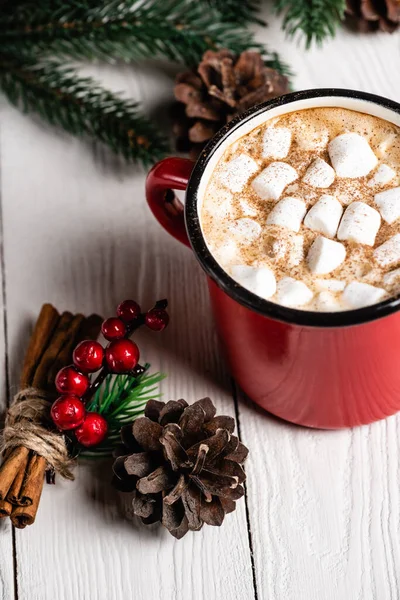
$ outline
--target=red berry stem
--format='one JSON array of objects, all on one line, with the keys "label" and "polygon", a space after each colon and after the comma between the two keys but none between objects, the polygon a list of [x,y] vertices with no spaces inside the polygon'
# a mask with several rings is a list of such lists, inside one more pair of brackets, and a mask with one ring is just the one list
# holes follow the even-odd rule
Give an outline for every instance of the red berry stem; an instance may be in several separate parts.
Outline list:
[{"label": "red berry stem", "polygon": [[[134,331],[135,331],[140,327],[145,324],[146,320],[146,313],[141,313],[138,317],[129,324],[128,323],[126,335],[123,337],[130,337]],[[161,309],[165,310],[168,305],[167,299],[163,299],[156,302],[152,310],[157,309]]]},{"label": "red berry stem", "polygon": [[83,398],[83,399],[86,403],[94,394],[99,387],[100,387],[107,376],[109,372],[108,368],[107,367],[103,367],[101,371],[99,373],[94,381],[90,386]]},{"label": "red berry stem", "polygon": [[[109,373],[111,372],[107,365],[103,365],[96,378],[90,385],[81,399],[86,403],[89,401],[99,388]],[[138,316],[129,323],[125,323],[126,330],[123,338],[128,339],[140,327],[145,324],[147,312],[138,314]],[[145,372],[146,368],[138,364],[128,373],[133,376],[137,377]],[[158,309],[161,310],[165,310],[168,305],[168,300],[162,299],[164,300],[157,300],[152,310]]]},{"label": "red berry stem", "polygon": [[146,367],[139,364],[137,364],[136,367],[129,372],[129,375],[137,377],[137,376],[141,375],[146,372],[147,368]]},{"label": "red berry stem", "polygon": [[168,307],[168,303],[167,299],[163,299],[156,302],[154,308],[157,309],[162,309],[164,310]]}]

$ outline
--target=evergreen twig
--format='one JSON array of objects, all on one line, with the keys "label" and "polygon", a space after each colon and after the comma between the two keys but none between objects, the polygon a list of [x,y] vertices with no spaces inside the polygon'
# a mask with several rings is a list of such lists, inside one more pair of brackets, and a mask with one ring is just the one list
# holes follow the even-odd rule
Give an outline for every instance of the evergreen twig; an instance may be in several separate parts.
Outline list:
[{"label": "evergreen twig", "polygon": [[207,0],[208,4],[215,7],[223,14],[227,21],[230,21],[234,23],[255,23],[264,26],[266,25],[265,21],[259,18],[257,14],[261,7],[261,0]]},{"label": "evergreen twig", "polygon": [[[105,60],[118,59],[128,61],[146,58],[165,58],[191,66],[197,64],[206,50],[210,48],[228,48],[237,53],[250,48],[255,48],[265,54],[266,60],[273,60],[282,72],[288,70],[281,64],[275,55],[271,55],[263,45],[255,43],[253,34],[236,22],[229,22],[229,9],[227,15],[221,2],[221,13],[211,5],[205,8],[204,3],[194,0],[110,0],[104,4],[91,0],[72,0],[68,3],[63,0],[42,0],[37,4],[24,2],[11,13],[0,16],[0,46],[9,51],[16,51],[20,48],[34,52],[47,52],[76,59],[84,58]],[[235,0],[228,0],[228,5],[234,13]]]},{"label": "evergreen twig", "polygon": [[73,135],[89,135],[110,146],[115,153],[121,154],[127,159],[139,161],[146,166],[162,157],[167,152],[167,145],[155,126],[141,114],[138,104],[124,99],[97,85],[92,78],[79,76],[73,68],[61,65],[58,61],[49,60],[36,63],[35,59],[21,58],[11,55],[0,54],[0,86],[11,102],[20,107],[26,112],[35,112],[52,124],[61,126]]},{"label": "evergreen twig", "polygon": [[[141,112],[137,103],[124,100],[99,86],[93,79],[79,76],[75,70],[61,62],[67,58],[78,59],[123,60],[128,61],[146,58],[165,58],[192,66],[197,65],[206,49],[228,48],[237,54],[251,48],[259,51],[267,65],[286,75],[290,75],[290,71],[277,54],[269,51],[261,44],[256,43],[251,32],[240,24],[244,21],[257,21],[255,10],[261,0],[242,0],[242,9],[238,10],[238,0],[206,0],[216,6],[205,5],[205,0],[137,0],[39,0],[0,0],[0,86],[11,101],[29,112],[36,112],[53,124],[60,125],[74,135],[90,135],[107,144],[116,152],[128,159],[137,160],[146,166],[165,155],[167,144],[156,128]],[[49,56],[58,58],[52,61]],[[235,22],[228,22],[235,17]]]},{"label": "evergreen twig", "polygon": [[144,373],[135,377],[128,375],[107,375],[106,379],[86,407],[88,411],[97,411],[107,419],[109,429],[106,440],[94,449],[80,451],[80,457],[93,458],[113,455],[113,451],[120,442],[120,430],[122,426],[130,424],[135,419],[143,414],[147,400],[160,398],[162,394],[158,392],[158,385],[166,376],[160,373],[149,375],[148,371],[151,365],[146,364]]},{"label": "evergreen twig", "polygon": [[345,4],[345,0],[274,0],[275,9],[279,13],[284,12],[283,28],[291,37],[298,32],[304,33],[307,50],[314,40],[319,45],[327,37],[333,37],[337,27],[344,18]]}]

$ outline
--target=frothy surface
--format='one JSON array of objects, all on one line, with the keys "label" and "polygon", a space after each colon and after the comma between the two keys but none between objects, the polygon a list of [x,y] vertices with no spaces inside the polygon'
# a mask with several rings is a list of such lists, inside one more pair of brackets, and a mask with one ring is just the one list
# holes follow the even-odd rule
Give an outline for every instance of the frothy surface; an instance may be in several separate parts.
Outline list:
[{"label": "frothy surface", "polygon": [[[400,194],[393,190],[400,185],[400,128],[379,118],[343,108],[315,108],[295,112],[267,121],[228,147],[214,170],[205,193],[201,216],[203,232],[211,252],[222,267],[233,277],[237,265],[268,269],[276,276],[277,290],[269,300],[284,304],[285,298],[290,296],[290,305],[308,310],[343,310],[355,308],[359,297],[360,306],[374,303],[400,292],[400,274],[389,276],[400,264],[400,256],[395,256],[399,243],[390,245],[390,261],[387,248],[378,248],[400,232]],[[303,292],[301,304],[296,304],[296,295],[289,285],[291,280],[302,281],[312,293],[312,298]],[[345,257],[336,268],[325,274],[320,272],[329,267],[316,265],[336,265],[330,253],[331,249],[337,253],[337,261]],[[366,284],[371,288],[352,289],[346,293],[347,286],[355,282]],[[343,248],[324,242],[313,243],[321,236],[341,244]],[[254,285],[238,282],[263,297],[263,293],[255,291]],[[345,211],[353,202],[359,202],[350,211]],[[330,290],[329,281],[337,283]],[[311,260],[307,260],[312,246]],[[382,192],[394,191],[385,196]],[[324,280],[328,286],[323,290]],[[380,292],[372,293],[376,287]]]}]

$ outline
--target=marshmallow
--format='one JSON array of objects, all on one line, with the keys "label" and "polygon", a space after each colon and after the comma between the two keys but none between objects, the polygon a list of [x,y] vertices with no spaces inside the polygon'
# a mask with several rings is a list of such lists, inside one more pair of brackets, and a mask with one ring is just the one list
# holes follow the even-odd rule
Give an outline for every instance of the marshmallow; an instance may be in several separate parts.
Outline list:
[{"label": "marshmallow", "polygon": [[326,274],[331,272],[337,268],[345,260],[346,254],[346,249],[343,244],[329,239],[319,235],[315,240],[311,246],[307,256],[308,267],[313,274]]},{"label": "marshmallow", "polygon": [[304,259],[304,240],[303,235],[299,234],[294,236],[291,240],[291,245],[289,250],[289,254],[287,260],[287,264],[288,268],[292,268],[299,265]]},{"label": "marshmallow", "polygon": [[289,151],[291,143],[291,132],[288,128],[282,127],[268,127],[264,133],[262,145],[262,154],[263,158],[281,159],[286,157]]},{"label": "marshmallow", "polygon": [[342,203],[340,204],[347,206],[353,202],[353,201],[358,200],[362,201],[363,199],[363,194],[358,190],[353,188],[353,189],[346,191],[348,192],[344,192],[338,191],[336,188],[335,193],[336,198]]},{"label": "marshmallow", "polygon": [[270,259],[271,257],[273,261],[278,262],[284,259],[288,250],[288,241],[285,239],[279,238],[272,235],[268,237],[264,247],[265,253]]},{"label": "marshmallow", "polygon": [[380,185],[385,185],[391,181],[395,177],[396,173],[392,168],[385,164],[381,164],[376,171],[368,183],[369,187]]},{"label": "marshmallow", "polygon": [[337,230],[343,211],[341,203],[332,196],[323,194],[316,204],[310,209],[305,218],[304,223],[306,227],[329,237],[335,237]]},{"label": "marshmallow", "polygon": [[250,217],[254,217],[257,216],[258,212],[257,208],[246,198],[238,198],[238,203],[242,213],[246,216]]},{"label": "marshmallow", "polygon": [[306,124],[302,123],[296,136],[297,145],[301,149],[307,151],[313,151],[318,152],[326,148],[329,140],[329,133],[327,129],[322,129],[320,123],[317,125]]},{"label": "marshmallow", "polygon": [[319,293],[315,300],[315,307],[317,311],[326,312],[336,312],[342,309],[341,305],[336,296],[328,291],[324,291]]},{"label": "marshmallow", "polygon": [[345,133],[338,136],[331,141],[328,146],[328,150],[331,161],[336,173],[340,177],[357,178],[367,175],[376,166],[378,161],[376,157],[365,138],[355,133]]},{"label": "marshmallow", "polygon": [[384,221],[390,224],[394,223],[400,216],[400,187],[396,187],[379,193],[374,196],[374,201],[378,208]]},{"label": "marshmallow", "polygon": [[375,249],[374,254],[375,259],[381,267],[385,267],[394,266],[400,262],[400,234],[396,234],[390,238],[380,246]]},{"label": "marshmallow", "polygon": [[219,181],[232,192],[238,192],[242,191],[251,176],[257,172],[259,168],[258,165],[254,159],[247,155],[242,153],[237,156],[224,165],[218,175]]},{"label": "marshmallow", "polygon": [[383,278],[383,284],[386,286],[391,286],[396,284],[400,284],[400,268],[390,272],[385,274]]},{"label": "marshmallow", "polygon": [[306,205],[304,201],[298,198],[289,196],[278,202],[269,214],[266,223],[269,225],[277,225],[288,228],[293,231],[298,232],[306,211]]},{"label": "marshmallow", "polygon": [[233,262],[237,262],[238,258],[238,254],[239,250],[235,242],[231,240],[221,244],[214,248],[210,247],[211,252],[219,263],[223,265],[226,265]]},{"label": "marshmallow", "polygon": [[220,187],[218,190],[212,190],[208,189],[208,194],[213,194],[214,199],[213,206],[213,216],[221,220],[231,216],[233,206],[232,202],[233,198],[232,194],[228,191]]},{"label": "marshmallow", "polygon": [[382,142],[379,143],[377,151],[378,156],[382,157],[382,158],[386,156],[387,152],[392,148],[393,144],[397,141],[398,137],[394,132],[387,134],[385,138]]},{"label": "marshmallow", "polygon": [[347,285],[342,295],[342,298],[345,304],[352,308],[356,309],[378,303],[386,296],[386,292],[383,288],[378,288],[368,284],[359,282],[352,282]]},{"label": "marshmallow", "polygon": [[254,241],[260,236],[262,229],[260,224],[253,220],[249,218],[240,218],[230,225],[229,229],[236,237],[240,239],[240,242],[246,244],[250,244]]},{"label": "marshmallow", "polygon": [[231,274],[233,278],[236,281],[245,288],[263,298],[267,299],[274,295],[276,291],[276,283],[275,276],[272,270],[267,267],[255,267],[244,265],[236,265],[231,267]]},{"label": "marshmallow", "polygon": [[379,212],[365,203],[359,201],[355,201],[348,206],[345,212],[339,227],[337,236],[339,240],[346,240],[355,242],[366,245],[373,246],[375,242],[375,238],[380,226],[381,220]]},{"label": "marshmallow", "polygon": [[339,292],[344,290],[347,282],[333,279],[316,279],[314,283],[317,289],[317,290],[335,292]]},{"label": "marshmallow", "polygon": [[291,277],[285,277],[279,281],[277,285],[277,290],[275,298],[277,303],[290,307],[296,307],[308,304],[313,299],[313,293],[302,281],[298,281]]},{"label": "marshmallow", "polygon": [[311,186],[319,188],[326,188],[330,186],[333,182],[335,178],[335,171],[330,165],[320,158],[316,158],[311,164],[308,168],[303,178],[303,182]]},{"label": "marshmallow", "polygon": [[298,176],[296,170],[289,165],[283,162],[272,162],[254,179],[251,185],[256,193],[264,200],[278,200],[283,191],[286,186],[296,180]]}]

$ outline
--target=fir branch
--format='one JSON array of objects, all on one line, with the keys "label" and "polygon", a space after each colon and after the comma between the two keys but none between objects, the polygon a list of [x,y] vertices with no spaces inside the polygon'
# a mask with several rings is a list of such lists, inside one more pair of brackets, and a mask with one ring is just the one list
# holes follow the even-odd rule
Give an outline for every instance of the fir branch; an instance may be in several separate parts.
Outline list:
[{"label": "fir branch", "polygon": [[23,111],[36,113],[53,125],[59,125],[73,135],[88,135],[110,146],[115,153],[123,155],[126,159],[138,161],[147,166],[162,157],[167,152],[167,146],[154,125],[141,114],[138,104],[120,97],[98,86],[94,80],[88,77],[80,77],[74,69],[53,60],[44,61],[37,63],[32,59],[0,54],[0,87],[12,103],[23,108]]},{"label": "fir branch", "polygon": [[158,393],[158,385],[166,376],[160,373],[149,375],[148,371],[151,365],[145,364],[145,373],[136,377],[128,375],[116,375],[109,374],[101,387],[86,407],[88,411],[97,411],[107,419],[109,429],[106,440],[94,449],[81,451],[80,456],[88,458],[97,458],[111,455],[120,442],[120,430],[122,426],[127,425],[143,414],[147,400],[160,398],[162,394]]},{"label": "fir branch", "polygon": [[300,31],[305,35],[307,50],[313,41],[320,45],[326,37],[333,37],[337,27],[344,18],[345,4],[345,0],[275,0],[275,8],[278,13],[285,12],[283,27],[286,32],[291,36]]},{"label": "fir branch", "polygon": [[257,16],[258,11],[260,10],[261,0],[206,0],[208,4],[214,7],[223,15],[224,19],[233,23],[255,23],[264,26],[267,24]]},{"label": "fir branch", "polygon": [[[190,66],[197,65],[206,49],[229,48],[237,54],[251,47],[264,53],[266,62],[273,60],[281,72],[287,72],[287,67],[260,44],[255,43],[252,33],[237,23],[227,21],[226,14],[211,6],[205,8],[204,3],[194,0],[112,0],[102,4],[94,0],[72,0],[68,3],[62,0],[44,0],[36,4],[23,2],[12,12],[0,15],[0,47],[14,52],[21,48],[34,53],[44,52],[76,59],[84,58],[105,60],[120,59],[128,61],[146,58],[167,58],[173,61],[185,63]],[[234,6],[236,0],[229,0],[230,6]]]}]

